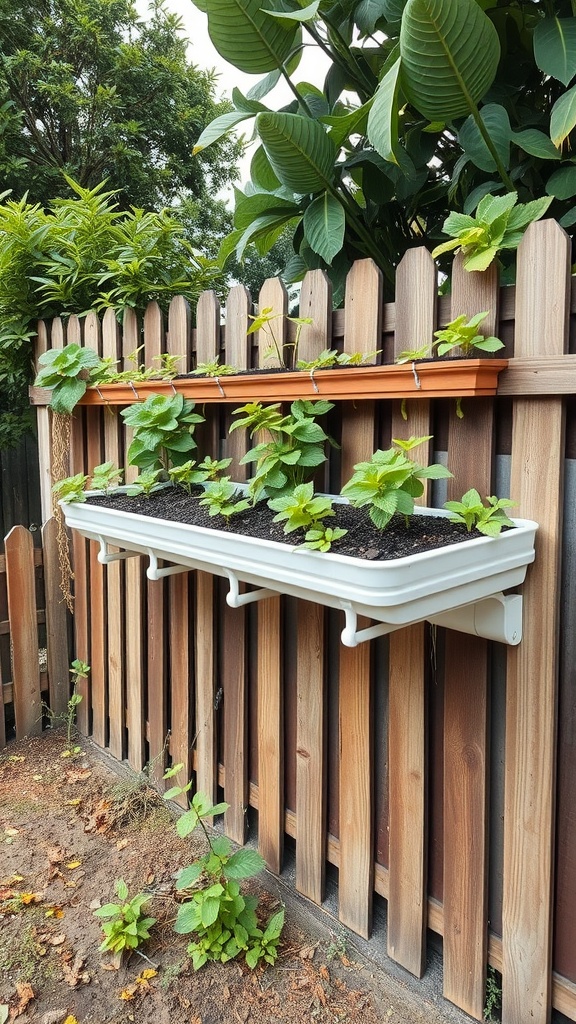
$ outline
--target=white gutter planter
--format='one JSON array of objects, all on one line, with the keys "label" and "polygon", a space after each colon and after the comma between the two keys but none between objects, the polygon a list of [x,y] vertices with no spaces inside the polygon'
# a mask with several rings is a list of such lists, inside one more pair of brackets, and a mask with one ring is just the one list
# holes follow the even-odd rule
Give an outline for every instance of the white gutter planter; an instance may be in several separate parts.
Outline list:
[{"label": "white gutter planter", "polygon": [[[99,561],[106,563],[139,554],[149,557],[148,578],[155,579],[196,568],[229,579],[228,605],[237,607],[281,593],[342,610],[346,616],[341,641],[349,647],[422,620],[513,645],[519,644],[522,634],[522,598],[518,595],[505,596],[502,592],[523,582],[528,565],[534,560],[534,540],[537,523],[514,518],[515,529],[505,530],[496,538],[482,537],[406,557],[374,561],[332,553],[324,553],[249,536],[175,522],[87,503],[60,503],[68,526],[100,544]],[[445,510],[418,507],[414,514],[449,516]],[[375,619],[376,625],[358,630],[357,616]],[[250,584],[259,589],[240,594],[239,582]]]}]

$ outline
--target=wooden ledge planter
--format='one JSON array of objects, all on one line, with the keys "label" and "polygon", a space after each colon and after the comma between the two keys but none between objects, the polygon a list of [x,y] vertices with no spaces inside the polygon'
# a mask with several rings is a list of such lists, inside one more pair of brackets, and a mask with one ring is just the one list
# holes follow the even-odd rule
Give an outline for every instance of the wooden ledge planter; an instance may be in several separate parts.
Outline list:
[{"label": "wooden ledge planter", "polygon": [[[90,504],[61,502],[67,525],[100,544],[99,560],[105,563],[139,554],[149,556],[148,578],[154,579],[195,568],[229,579],[228,605],[237,607],[278,594],[286,594],[339,609],[345,612],[346,622],[341,641],[349,647],[423,619],[514,645],[521,640],[521,596],[504,597],[502,590],[522,584],[528,566],[534,559],[534,540],[537,523],[514,519],[515,527],[494,538],[482,537],[407,557],[373,561],[331,553],[322,553],[266,540],[141,515]],[[358,630],[357,616],[371,617],[379,624]],[[415,513],[437,516],[449,515],[442,509],[418,508]],[[240,594],[240,582],[259,588]],[[123,550],[111,552],[110,546]]]},{"label": "wooden ledge planter", "polygon": [[[197,377],[176,378],[173,382],[159,381],[107,384],[89,388],[80,405],[129,405],[137,401],[143,401],[151,394],[171,394],[175,391],[197,402],[244,404],[255,400],[277,402],[319,398],[334,400],[426,398],[484,396],[496,394],[499,373],[509,365],[507,359],[476,359],[442,360],[395,365],[346,367],[309,372],[305,370],[239,374],[217,377]],[[48,403],[50,392],[44,389],[30,388],[31,404],[43,405]]]}]

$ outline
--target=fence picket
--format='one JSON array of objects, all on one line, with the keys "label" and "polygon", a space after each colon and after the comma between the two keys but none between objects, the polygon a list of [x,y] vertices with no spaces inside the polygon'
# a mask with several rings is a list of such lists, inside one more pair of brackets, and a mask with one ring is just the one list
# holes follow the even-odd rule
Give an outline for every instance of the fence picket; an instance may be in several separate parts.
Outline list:
[{"label": "fence picket", "polygon": [[33,547],[32,534],[22,526],[15,526],[5,539],[5,545],[8,611],[11,631],[13,696],[16,722],[16,737],[39,735],[42,730],[42,717],[35,590]]},{"label": "fence picket", "polygon": [[[48,406],[36,408],[40,486],[42,522],[46,522],[52,515],[53,505],[51,465],[51,426],[50,419],[52,414]],[[38,358],[49,349],[49,343],[47,325],[42,321],[38,321],[37,334],[35,346],[35,357],[36,369],[38,369]]]},{"label": "fence picket", "polygon": [[[340,653],[340,815],[339,920],[362,936],[368,937],[371,927],[374,860],[373,849],[372,737],[370,659],[370,643],[366,642],[355,648],[342,647]],[[345,306],[346,310],[344,348],[345,352],[368,352],[380,348],[382,308],[382,274],[371,260],[365,259],[354,264],[347,278]],[[370,400],[357,409],[352,402],[343,403],[342,426],[342,480],[350,479],[354,463],[370,457],[374,449],[374,403]]]},{"label": "fence picket", "polygon": [[[518,515],[539,521],[535,564],[529,568],[524,588],[523,643],[508,650],[505,777],[503,931],[503,1019],[506,1024],[544,1024],[549,1020],[551,1001],[551,950],[556,722],[558,646],[558,569],[561,533],[562,481],[565,423],[563,398],[519,399],[514,402],[512,447],[511,492],[518,503]],[[523,356],[542,354],[562,355],[567,349],[570,294],[570,239],[553,220],[531,224],[518,250],[516,301],[515,355]]]},{"label": "fence picket", "polygon": [[[327,787],[326,772],[326,739],[324,645],[324,609],[309,602],[299,601],[297,611],[297,697],[296,787],[297,842],[296,847],[296,889],[320,905],[324,897],[325,867]],[[331,346],[332,292],[330,281],[324,272],[317,270],[308,273],[303,281],[300,298],[300,317],[311,317],[313,323],[303,328],[300,343],[299,358],[312,361],[321,351]]]},{"label": "fence picket", "polygon": [[[58,559],[57,524],[56,519],[52,518],[43,525],[42,531],[47,645],[47,660],[49,687],[49,702],[51,711],[56,715],[62,715],[66,710],[70,689],[69,663],[67,637],[67,614],[66,607],[60,587],[60,568]],[[85,694],[80,684],[76,690],[84,699]]]}]

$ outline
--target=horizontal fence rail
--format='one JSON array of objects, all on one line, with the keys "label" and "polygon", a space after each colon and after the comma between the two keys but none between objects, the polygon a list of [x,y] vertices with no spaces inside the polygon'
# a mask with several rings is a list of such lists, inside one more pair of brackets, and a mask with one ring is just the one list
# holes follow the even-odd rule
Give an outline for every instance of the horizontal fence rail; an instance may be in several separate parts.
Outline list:
[{"label": "horizontal fence rail", "polygon": [[[388,900],[388,954],[418,977],[425,969],[426,927],[443,936],[445,996],[479,1020],[482,1016],[488,962],[502,972],[504,1024],[547,1024],[552,1005],[576,1021],[576,818],[572,797],[576,747],[574,628],[576,600],[575,457],[576,333],[570,330],[570,313],[576,309],[567,235],[551,220],[531,225],[518,253],[517,285],[500,289],[495,268],[470,275],[455,261],[451,295],[437,299],[437,270],[425,249],[410,250],[397,269],[396,302],[383,305],[380,272],[370,260],[356,262],[348,277],[344,309],[332,313],[330,285],[322,271],[309,272],[302,285],[299,314],[313,321],[302,330],[299,358],[310,360],[330,346],[346,352],[380,352],[378,363],[433,340],[433,331],[461,313],[489,312],[482,329],[501,336],[511,367],[501,375],[498,396],[464,399],[462,420],[452,399],[339,401],[327,426],[339,444],[319,484],[337,492],[355,464],[396,437],[434,435],[427,454],[451,468],[455,480],[431,489],[427,504],[458,497],[471,486],[517,500],[515,514],[539,521],[536,561],[524,587],[524,640],[515,650],[421,623],[353,649],[339,647],[339,613],[283,596],[235,610],[226,606],[221,580],[199,570],[151,582],[139,557],[102,566],[93,543],[73,535],[75,656],[92,665],[78,717],[81,730],[139,771],[147,761],[159,786],[166,763],[182,762],[200,790],[226,798],[225,831],[240,844],[246,840],[250,807],[258,811],[258,844],[271,870],[282,871],[285,836],[295,840],[296,889],[320,904],[324,897],[326,863],[338,866],[339,920],[360,934],[370,936],[374,893]],[[217,357],[241,369],[262,366],[268,342],[264,331],[248,336],[252,303],[246,288],[238,284],[229,293],[224,318],[213,292],[200,296],[193,325],[184,299],[173,298],[166,319],[153,303],[141,321],[128,310],[120,327],[113,311],[39,325],[38,353],[74,340],[129,367],[127,356],[143,342],[145,365],[164,352],[182,356],[182,373]],[[125,467],[130,438],[116,407],[89,406],[74,410],[68,468],[75,474],[110,459]],[[228,432],[232,408],[224,403],[204,406],[206,421],[196,434],[200,454],[232,458],[231,476],[242,481],[247,438]],[[51,512],[53,414],[44,404],[37,409],[44,517]],[[269,280],[258,297],[258,305],[285,314],[288,300],[281,281]],[[276,338],[290,346],[294,335],[279,318]]]}]

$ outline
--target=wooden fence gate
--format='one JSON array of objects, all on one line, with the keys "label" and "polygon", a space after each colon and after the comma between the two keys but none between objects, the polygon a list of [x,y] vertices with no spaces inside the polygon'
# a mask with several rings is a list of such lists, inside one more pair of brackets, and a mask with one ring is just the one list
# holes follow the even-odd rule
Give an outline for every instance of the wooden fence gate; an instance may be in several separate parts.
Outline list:
[{"label": "wooden fence gate", "polygon": [[[282,871],[284,836],[295,839],[296,889],[320,904],[327,861],[338,868],[339,920],[361,935],[369,937],[374,891],[388,901],[388,955],[419,977],[424,970],[426,927],[443,936],[445,996],[479,1020],[482,1016],[488,962],[503,972],[503,1024],[546,1024],[552,1005],[576,1021],[576,810],[573,798],[576,746],[575,434],[576,338],[569,328],[574,302],[568,237],[553,221],[532,225],[519,249],[516,288],[499,289],[496,269],[468,274],[455,262],[451,296],[437,299],[437,270],[425,249],[410,250],[397,269],[396,303],[383,304],[380,273],[368,259],[355,264],[348,277],[344,310],[332,312],[329,283],[320,271],[308,273],[301,290],[300,313],[314,321],[302,333],[300,356],[309,360],[327,347],[366,352],[381,349],[380,361],[432,340],[433,331],[460,313],[489,312],[485,327],[502,338],[511,361],[495,398],[466,399],[461,420],[451,400],[408,400],[407,422],[397,401],[341,402],[328,424],[342,448],[327,470],[326,489],[336,492],[354,464],[395,437],[434,434],[429,456],[447,462],[455,480],[434,486],[428,499],[436,505],[475,486],[483,494],[512,495],[519,516],[538,520],[537,557],[524,588],[524,638],[519,648],[509,648],[419,624],[354,649],[340,648],[338,614],[291,598],[276,598],[237,611],[226,607],[219,579],[199,571],[152,583],[145,578],[140,557],[103,567],[93,545],[74,535],[75,599],[75,655],[92,665],[79,715],[81,730],[138,770],[148,761],[158,783],[168,759],[196,772],[196,787],[215,797],[220,786],[230,807],[224,823],[227,834],[241,844],[246,836],[248,807],[258,808],[258,844],[272,871]],[[214,293],[201,295],[194,328],[184,299],[172,300],[165,328],[161,311],[152,303],[141,324],[127,311],[121,332],[113,312],[39,326],[38,351],[74,340],[122,362],[144,339],[145,363],[164,351],[184,356],[183,371],[218,355],[238,368],[258,366],[265,341],[247,334],[252,302],[240,284],[228,294],[224,328]],[[110,459],[125,466],[127,438],[117,410],[91,407],[74,411],[70,469],[78,473]],[[242,479],[245,438],[228,434],[229,408],[206,406],[206,423],[196,435],[201,453],[234,459],[233,478]],[[38,408],[44,509],[50,509],[50,411]],[[286,313],[286,291],[277,279],[264,284],[258,303]],[[557,736],[557,699],[562,706]]]}]

